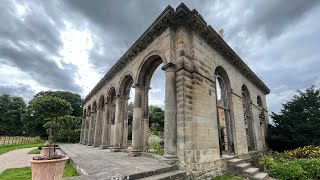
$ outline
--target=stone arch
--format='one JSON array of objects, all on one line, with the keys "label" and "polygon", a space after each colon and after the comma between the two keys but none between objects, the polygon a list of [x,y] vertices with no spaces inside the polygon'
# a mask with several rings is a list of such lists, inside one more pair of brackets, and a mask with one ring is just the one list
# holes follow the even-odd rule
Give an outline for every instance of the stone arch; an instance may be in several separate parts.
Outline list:
[{"label": "stone arch", "polygon": [[91,105],[89,105],[87,109],[87,115],[90,115],[91,109]]},{"label": "stone arch", "polygon": [[258,94],[257,99],[257,105],[261,108],[263,108],[263,103],[261,98]]},{"label": "stone arch", "polygon": [[252,115],[251,104],[252,104],[250,94],[248,89],[246,85],[242,85],[241,89],[242,91],[242,101],[244,116],[245,129],[248,148],[249,151],[252,151],[256,149],[256,145],[254,133],[254,124]]},{"label": "stone arch", "polygon": [[115,97],[117,94],[117,93],[116,89],[114,85],[111,85],[108,90],[107,93],[106,98],[106,102],[109,103],[114,103],[115,99]]},{"label": "stone arch", "polygon": [[151,60],[155,58],[157,59],[161,59],[161,63],[159,63],[153,71],[153,73],[155,69],[162,63],[164,64],[162,65],[167,65],[168,63],[168,62],[164,54],[161,52],[157,50],[152,50],[154,51],[150,51],[143,59],[142,63],[141,63],[137,72],[136,77],[135,79],[137,84],[141,83],[140,79],[141,77],[141,72],[145,70],[146,69],[144,69],[147,64],[153,61]]},{"label": "stone arch", "polygon": [[132,72],[129,71],[127,72],[121,77],[120,82],[118,87],[119,91],[119,95],[122,96],[130,97],[129,96],[130,90],[133,84],[135,84],[134,76]]},{"label": "stone arch", "polygon": [[105,104],[105,97],[102,93],[99,98],[98,105],[99,108],[104,108]]},{"label": "stone arch", "polygon": [[227,73],[223,67],[219,66],[215,69],[214,73],[216,81],[216,91],[218,120],[219,126],[222,124],[224,127],[223,132],[219,127],[220,141],[220,147],[221,153],[220,151],[221,154],[223,149],[224,150],[229,154],[235,153],[234,138],[233,132],[234,128],[234,123],[232,118],[231,117],[231,105],[230,107],[231,100],[230,96],[231,86],[229,77]]}]

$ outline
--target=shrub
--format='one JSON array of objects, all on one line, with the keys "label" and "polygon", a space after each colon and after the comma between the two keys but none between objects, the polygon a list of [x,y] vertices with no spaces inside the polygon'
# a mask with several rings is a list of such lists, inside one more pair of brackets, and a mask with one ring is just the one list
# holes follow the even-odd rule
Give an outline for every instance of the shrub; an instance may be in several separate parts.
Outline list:
[{"label": "shrub", "polygon": [[279,163],[275,163],[269,166],[269,174],[273,177],[284,180],[299,179],[305,179],[305,174],[306,174],[302,167],[295,161],[286,161],[288,162]]},{"label": "shrub", "polygon": [[163,155],[164,154],[164,150],[161,146],[162,137],[161,139],[160,137],[156,135],[151,132],[149,132],[149,136],[148,140],[149,146],[148,152],[160,155]]},{"label": "shrub", "polygon": [[301,159],[295,160],[303,169],[306,173],[307,178],[316,179],[320,179],[320,159],[318,158],[316,159]]},{"label": "shrub", "polygon": [[293,159],[306,158],[320,158],[320,146],[304,146],[306,147],[298,148],[296,149],[291,151],[287,151],[285,152],[287,155],[289,159]]},{"label": "shrub", "polygon": [[269,167],[269,166],[274,164],[276,163],[274,159],[271,155],[263,155],[258,161],[259,165],[261,165]]}]

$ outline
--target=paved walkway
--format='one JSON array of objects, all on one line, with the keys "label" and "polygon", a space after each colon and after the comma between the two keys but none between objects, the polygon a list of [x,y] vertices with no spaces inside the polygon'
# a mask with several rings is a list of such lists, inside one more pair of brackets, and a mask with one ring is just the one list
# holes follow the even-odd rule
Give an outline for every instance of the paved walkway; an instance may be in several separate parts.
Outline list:
[{"label": "paved walkway", "polygon": [[10,151],[1,155],[0,156],[0,173],[1,173],[5,170],[11,168],[18,168],[22,167],[31,166],[29,160],[36,154],[28,154],[28,152],[36,148],[37,147],[32,147],[34,148],[27,148],[15,150]]},{"label": "paved walkway", "polygon": [[134,175],[141,173],[147,172],[151,172],[157,169],[169,168],[170,166],[158,160],[150,158],[144,157],[132,157],[127,155],[129,154],[122,152],[109,152],[111,151],[106,149],[92,148],[94,147],[78,144],[64,144],[60,145],[61,149],[71,158],[80,171],[89,176],[80,176],[73,179],[109,179],[129,176]]}]

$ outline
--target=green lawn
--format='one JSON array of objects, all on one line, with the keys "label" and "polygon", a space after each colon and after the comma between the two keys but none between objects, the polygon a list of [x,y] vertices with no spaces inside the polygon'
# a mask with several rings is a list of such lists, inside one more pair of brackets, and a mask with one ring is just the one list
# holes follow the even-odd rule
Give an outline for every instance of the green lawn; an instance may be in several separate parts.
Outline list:
[{"label": "green lawn", "polygon": [[242,178],[234,176],[227,174],[225,174],[225,175],[212,178],[211,180],[242,180]]},{"label": "green lawn", "polygon": [[31,144],[27,144],[13,145],[9,145],[1,147],[0,148],[0,155],[10,151],[13,150],[25,148],[36,147],[43,145],[44,145],[44,142],[39,142],[37,143]]},{"label": "green lawn", "polygon": [[[16,168],[8,169],[1,173],[0,175],[0,179],[3,180],[30,180],[32,176],[31,167],[25,167],[21,168]],[[65,167],[63,177],[79,176],[81,174],[77,173],[77,172],[70,162],[71,161],[68,161]]]},{"label": "green lawn", "polygon": [[41,151],[37,148],[34,149],[27,153],[30,154],[40,154]]}]

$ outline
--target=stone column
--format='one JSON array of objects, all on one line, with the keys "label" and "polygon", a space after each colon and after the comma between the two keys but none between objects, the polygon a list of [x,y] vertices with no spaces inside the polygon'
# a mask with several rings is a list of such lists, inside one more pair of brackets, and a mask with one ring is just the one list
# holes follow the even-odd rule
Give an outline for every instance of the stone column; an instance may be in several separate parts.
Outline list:
[{"label": "stone column", "polygon": [[105,149],[109,147],[110,145],[110,140],[109,142],[110,134],[110,121],[111,123],[110,117],[110,113],[111,109],[110,109],[111,107],[109,103],[106,103],[105,107],[105,111],[104,113],[105,115],[103,119],[102,136],[101,140],[102,140],[100,148],[103,149]]},{"label": "stone column", "polygon": [[121,118],[122,117],[123,117],[122,113],[123,97],[122,97],[119,95],[117,95],[116,100],[116,104],[115,119],[115,123],[114,140],[113,147],[112,151],[115,152],[119,152],[121,150],[122,146],[121,147],[122,143],[121,141],[122,139],[123,122]]},{"label": "stone column", "polygon": [[127,148],[128,134],[128,103],[129,97],[125,97],[123,103],[123,130],[122,129],[123,135],[122,141],[123,145],[123,148]]},{"label": "stone column", "polygon": [[164,157],[168,160],[172,161],[176,161],[177,159],[177,131],[176,110],[176,82],[175,69],[176,65],[172,63],[168,63],[161,69],[166,71],[165,72],[166,76],[165,95],[165,103],[164,132]]},{"label": "stone column", "polygon": [[94,138],[93,147],[99,147],[97,146],[101,145],[101,134],[102,118],[102,113],[103,109],[100,107],[97,108],[97,113],[95,123]]},{"label": "stone column", "polygon": [[79,143],[82,144],[83,144],[84,136],[85,122],[86,121],[85,116],[82,118],[81,131],[80,135],[80,139]]},{"label": "stone column", "polygon": [[134,104],[133,111],[133,118],[132,137],[132,149],[129,155],[134,156],[142,155],[141,154],[141,147],[142,133],[141,124],[143,116],[142,101],[142,89],[140,86],[136,85],[132,86],[135,88]]},{"label": "stone column", "polygon": [[142,148],[143,146],[143,151],[147,151],[148,149],[148,145],[149,129],[149,113],[148,94],[150,89],[151,89],[150,87],[146,87],[144,90],[143,96],[144,102],[143,107],[144,105],[144,111],[143,128],[143,143]]},{"label": "stone column", "polygon": [[89,126],[90,117],[87,113],[85,116],[85,120],[84,131],[83,144],[87,144],[88,142],[88,137],[89,129],[88,124]]},{"label": "stone column", "polygon": [[95,121],[95,112],[93,111],[91,111],[90,121],[89,125],[88,140],[87,144],[88,146],[92,146],[93,142],[94,134],[94,129],[95,123],[94,125]]}]

